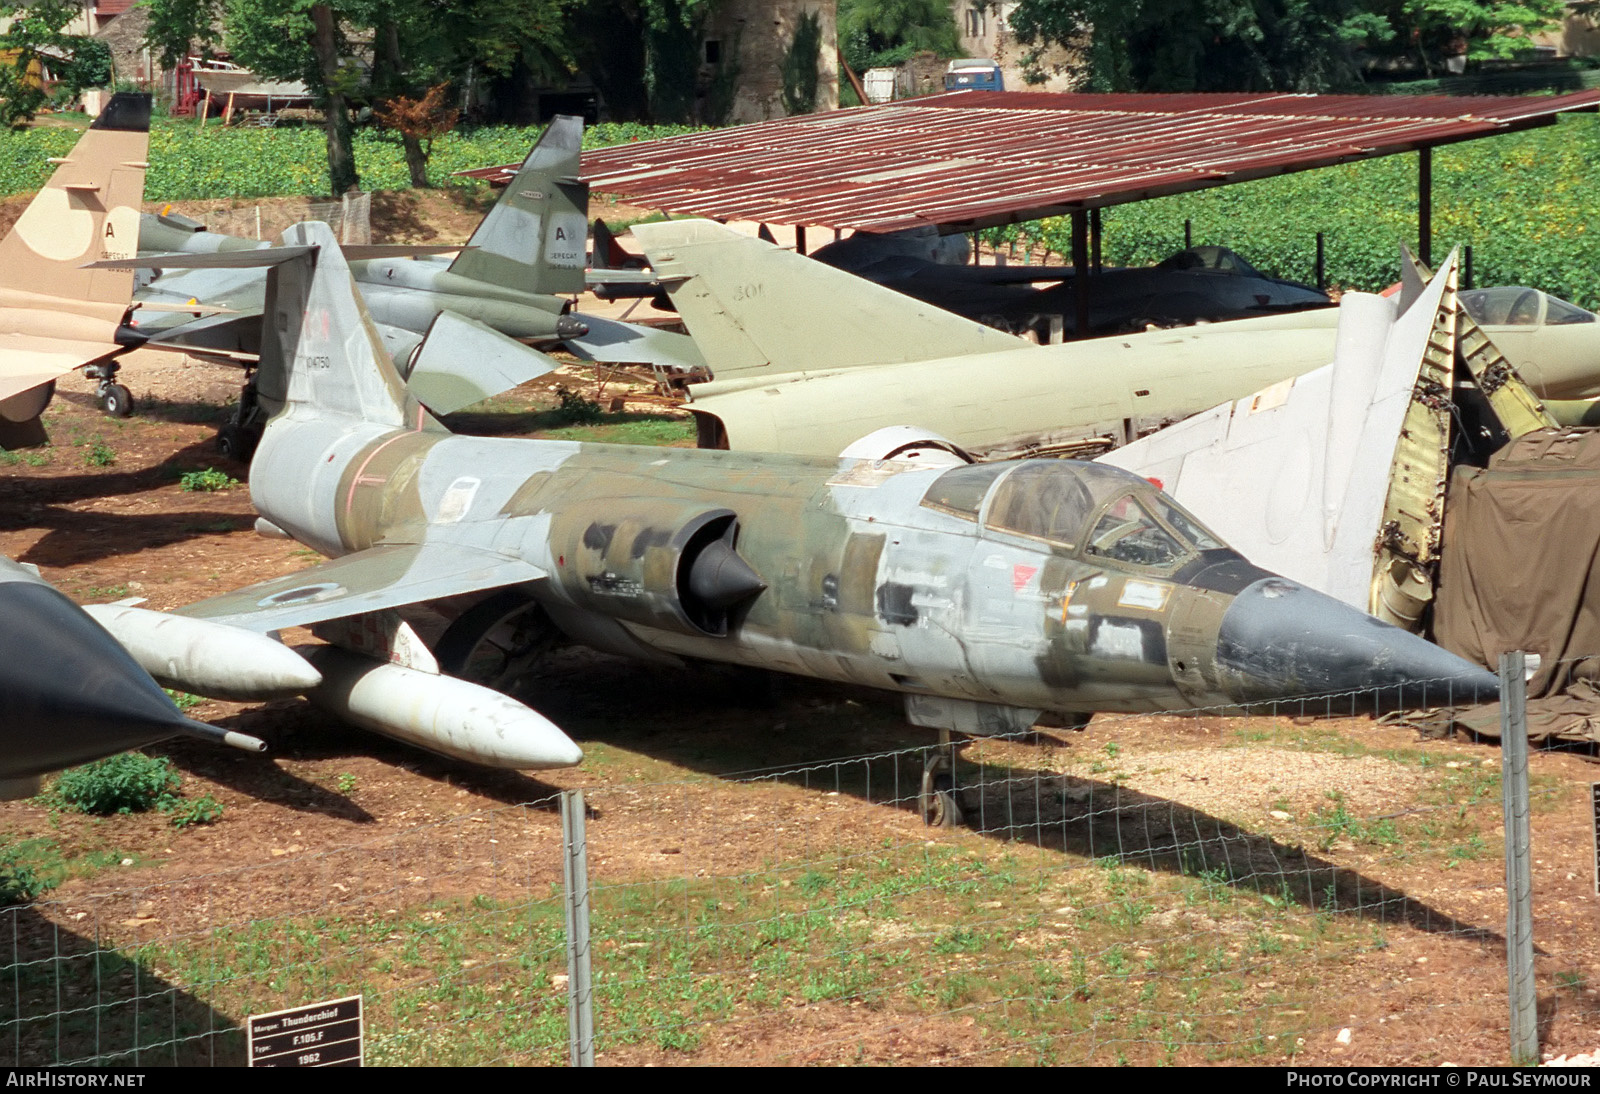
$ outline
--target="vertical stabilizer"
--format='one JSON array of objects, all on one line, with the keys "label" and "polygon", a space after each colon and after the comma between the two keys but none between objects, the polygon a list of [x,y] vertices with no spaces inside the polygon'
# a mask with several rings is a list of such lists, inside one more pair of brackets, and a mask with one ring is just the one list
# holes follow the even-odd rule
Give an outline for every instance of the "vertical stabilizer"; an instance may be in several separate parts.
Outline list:
[{"label": "vertical stabilizer", "polygon": [[638,224],[632,229],[717,380],[885,364],[1037,348],[1029,342],[705,219]]},{"label": "vertical stabilizer", "polygon": [[283,236],[284,249],[294,256],[276,265],[269,276],[258,381],[259,395],[270,411],[279,397],[298,417],[353,417],[369,423],[401,428],[414,427],[427,415],[396,372],[389,354],[368,315],[332,229],[322,222],[307,222],[287,228]]},{"label": "vertical stabilizer", "polygon": [[518,171],[450,268],[451,272],[480,281],[530,293],[554,295],[582,292],[585,288],[588,188],[579,176],[583,120],[579,117],[562,115],[551,122]]},{"label": "vertical stabilizer", "polygon": [[148,146],[151,97],[148,93],[117,93],[75,145],[0,244],[0,290],[29,294],[31,307],[50,307],[37,298],[59,298],[60,310],[93,317],[106,327],[107,340],[122,319],[133,291],[132,270],[83,269],[84,264],[106,259],[130,258],[136,252]]}]

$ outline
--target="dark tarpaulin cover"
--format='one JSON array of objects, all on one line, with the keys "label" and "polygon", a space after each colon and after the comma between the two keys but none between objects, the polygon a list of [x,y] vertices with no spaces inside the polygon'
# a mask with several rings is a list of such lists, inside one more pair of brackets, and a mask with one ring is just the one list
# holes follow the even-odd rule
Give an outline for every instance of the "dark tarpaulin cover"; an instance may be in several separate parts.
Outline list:
[{"label": "dark tarpaulin cover", "polygon": [[[1587,682],[1600,680],[1600,446],[1600,430],[1562,429],[1528,433],[1497,452],[1486,469],[1462,467],[1454,471],[1447,492],[1440,579],[1434,619],[1435,641],[1456,654],[1494,669],[1501,653],[1520,649],[1540,657],[1538,668],[1528,683],[1530,740],[1600,741],[1600,695]],[[1501,732],[1497,705],[1457,713],[1454,725],[1495,737]]]}]

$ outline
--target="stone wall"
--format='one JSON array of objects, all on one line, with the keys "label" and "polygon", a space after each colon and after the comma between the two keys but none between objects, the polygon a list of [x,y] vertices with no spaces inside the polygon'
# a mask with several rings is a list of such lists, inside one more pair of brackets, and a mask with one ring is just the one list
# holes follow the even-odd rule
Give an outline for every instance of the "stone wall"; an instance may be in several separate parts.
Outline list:
[{"label": "stone wall", "polygon": [[1000,64],[1007,90],[1071,91],[1076,89],[1083,79],[1083,68],[1078,51],[1055,46],[1046,49],[1040,59],[1039,69],[1046,77],[1043,83],[1027,84],[1021,58],[1032,49],[1020,43],[1010,29],[1008,17],[1017,4],[1011,0],[950,0],[964,57],[993,59]]},{"label": "stone wall", "polygon": [[782,86],[783,67],[800,17],[808,12],[817,14],[823,37],[818,59],[817,111],[837,109],[840,72],[837,57],[837,21],[836,0],[723,0],[706,23],[701,83],[709,84],[715,77],[718,64],[727,65],[729,57],[736,57],[739,71],[729,122],[742,123],[783,117]]}]

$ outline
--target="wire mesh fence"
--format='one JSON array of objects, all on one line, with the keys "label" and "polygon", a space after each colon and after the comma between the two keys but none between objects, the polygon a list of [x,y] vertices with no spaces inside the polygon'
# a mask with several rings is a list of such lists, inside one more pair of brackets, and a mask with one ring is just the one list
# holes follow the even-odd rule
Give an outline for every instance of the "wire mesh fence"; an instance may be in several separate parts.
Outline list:
[{"label": "wire mesh fence", "polygon": [[[1048,730],[969,741],[948,768],[941,747],[894,749],[778,769],[653,781],[584,775],[588,882],[569,885],[589,924],[585,938],[569,936],[562,866],[573,859],[555,798],[451,819],[347,847],[287,851],[274,861],[122,890],[87,888],[0,914],[0,1054],[16,1064],[239,1064],[245,1015],[357,993],[366,999],[368,1063],[568,1063],[586,1027],[568,1016],[574,994],[587,994],[597,1062],[1440,1063],[1505,1063],[1510,1057],[1501,757],[1497,748],[1431,739],[1364,717],[1323,717],[1298,708],[1189,716],[1098,716],[1085,730]],[[1530,805],[1536,1017],[1541,1044],[1595,1025],[1593,910],[1581,756],[1535,754]],[[952,804],[964,815],[958,828],[924,824]],[[569,980],[573,952],[586,953],[592,971]]]},{"label": "wire mesh fence", "polygon": [[206,229],[212,232],[262,240],[275,240],[291,225],[310,220],[328,223],[343,244],[370,244],[372,240],[371,225],[371,194],[366,192],[350,192],[337,200],[324,202],[282,203],[273,206],[245,205],[207,210],[202,217]]}]

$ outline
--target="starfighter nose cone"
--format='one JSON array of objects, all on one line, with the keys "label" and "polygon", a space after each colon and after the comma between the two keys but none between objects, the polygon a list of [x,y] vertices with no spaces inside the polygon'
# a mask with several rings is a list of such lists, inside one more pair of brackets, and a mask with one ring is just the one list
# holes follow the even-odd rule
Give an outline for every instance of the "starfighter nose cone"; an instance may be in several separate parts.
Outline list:
[{"label": "starfighter nose cone", "polygon": [[1429,642],[1299,584],[1276,576],[1260,579],[1240,591],[1224,615],[1218,634],[1217,663],[1225,691],[1238,703],[1257,704],[1310,696],[1320,697],[1306,709],[1326,708],[1331,711],[1382,711],[1433,706],[1468,705],[1498,699],[1498,677]]},{"label": "starfighter nose cone", "polygon": [[0,582],[0,750],[0,778],[17,778],[62,769],[185,732],[191,725],[154,681],[109,634],[62,594],[46,584],[24,581]]}]

